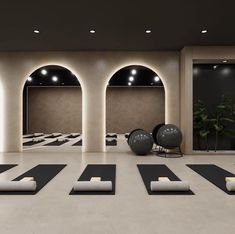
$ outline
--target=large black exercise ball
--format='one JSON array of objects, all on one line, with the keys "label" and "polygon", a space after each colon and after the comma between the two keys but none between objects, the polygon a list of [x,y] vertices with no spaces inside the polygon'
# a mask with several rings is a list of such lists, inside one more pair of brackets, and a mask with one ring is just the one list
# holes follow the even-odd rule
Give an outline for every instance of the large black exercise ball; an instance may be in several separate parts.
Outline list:
[{"label": "large black exercise ball", "polygon": [[152,136],[154,141],[157,146],[158,144],[157,137],[157,133],[160,128],[166,124],[162,123],[157,125],[156,125],[153,130],[152,132]]},{"label": "large black exercise ball", "polygon": [[158,130],[157,136],[157,140],[158,144],[159,145],[167,149],[173,149],[180,146],[180,145],[182,141],[182,134],[180,129],[176,126],[172,124],[167,124],[163,126]]},{"label": "large black exercise ball", "polygon": [[144,129],[135,129],[133,130],[132,130],[129,134],[127,138],[127,142],[129,145],[129,139],[133,132],[134,134],[135,131],[142,130]]},{"label": "large black exercise ball", "polygon": [[143,130],[140,129],[133,132],[132,133],[129,137],[129,145],[132,151],[137,155],[147,155],[152,150],[153,144],[153,139],[151,135],[147,132]]}]

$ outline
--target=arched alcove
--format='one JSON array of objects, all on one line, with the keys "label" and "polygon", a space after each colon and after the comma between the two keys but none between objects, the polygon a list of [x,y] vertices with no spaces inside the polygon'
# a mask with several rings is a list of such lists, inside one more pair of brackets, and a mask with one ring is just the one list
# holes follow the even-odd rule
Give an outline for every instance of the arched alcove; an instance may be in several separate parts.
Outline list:
[{"label": "arched alcove", "polygon": [[[43,146],[47,145],[54,140],[60,140],[65,139],[64,145],[72,147],[76,140],[81,140],[82,126],[82,91],[81,86],[76,76],[71,71],[64,67],[56,65],[48,65],[36,69],[27,79],[24,85],[23,92],[23,136],[23,144],[26,148],[29,146]],[[45,142],[35,142],[31,145],[26,143],[36,139],[43,139]],[[71,135],[78,136],[73,138],[69,139]],[[81,141],[78,145],[79,146],[83,145]],[[63,145],[59,141],[58,146]],[[54,134],[56,133],[62,133],[60,134]]]},{"label": "arched alcove", "polygon": [[145,129],[146,131],[151,132],[155,125],[165,122],[165,91],[163,83],[161,79],[157,73],[145,66],[139,65],[131,65],[122,68],[113,74],[108,83],[106,91],[106,145],[110,145],[109,142],[113,136],[117,135],[117,146],[113,145],[117,149],[125,149],[125,135],[134,129],[139,128]]}]

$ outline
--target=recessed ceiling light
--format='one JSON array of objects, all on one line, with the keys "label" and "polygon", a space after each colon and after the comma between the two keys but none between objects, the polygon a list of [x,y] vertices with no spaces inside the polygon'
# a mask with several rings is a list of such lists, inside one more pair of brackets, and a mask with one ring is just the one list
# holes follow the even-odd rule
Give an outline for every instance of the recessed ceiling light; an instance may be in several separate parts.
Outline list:
[{"label": "recessed ceiling light", "polygon": [[132,76],[130,76],[129,79],[129,81],[132,81],[130,82],[134,81],[134,77]]},{"label": "recessed ceiling light", "polygon": [[137,73],[136,69],[132,69],[131,72],[132,75],[136,75]]},{"label": "recessed ceiling light", "polygon": [[46,75],[47,74],[47,70],[46,69],[42,69],[41,72],[42,75]]},{"label": "recessed ceiling light", "polygon": [[128,82],[128,86],[131,86],[132,85],[131,82]]},{"label": "recessed ceiling light", "polygon": [[161,79],[157,76],[155,76],[154,79],[155,82],[159,82],[160,80]]},{"label": "recessed ceiling light", "polygon": [[205,29],[200,32],[203,34],[205,34],[209,31]]},{"label": "recessed ceiling light", "polygon": [[58,77],[57,76],[53,76],[52,79],[53,82],[57,82],[58,81]]},{"label": "recessed ceiling light", "polygon": [[221,61],[224,63],[225,63],[229,62],[226,60]]},{"label": "recessed ceiling light", "polygon": [[36,30],[35,28],[34,33],[39,34],[40,32],[37,28]]},{"label": "recessed ceiling light", "polygon": [[96,32],[93,28],[91,31],[90,29],[90,33],[93,34]]},{"label": "recessed ceiling light", "polygon": [[145,30],[146,35],[147,34],[150,34],[152,31],[149,29]]},{"label": "recessed ceiling light", "polygon": [[28,77],[27,81],[31,82],[32,81],[32,77]]}]

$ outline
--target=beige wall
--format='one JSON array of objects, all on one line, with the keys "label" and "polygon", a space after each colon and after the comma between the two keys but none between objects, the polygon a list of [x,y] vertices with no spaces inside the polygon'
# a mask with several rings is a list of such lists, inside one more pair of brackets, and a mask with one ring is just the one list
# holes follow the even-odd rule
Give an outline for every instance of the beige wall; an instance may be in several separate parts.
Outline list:
[{"label": "beige wall", "polygon": [[28,87],[28,118],[29,116],[28,127],[29,133],[41,132],[46,133],[59,132],[63,133],[78,132],[82,133],[82,95],[80,87]]},{"label": "beige wall", "polygon": [[22,151],[22,94],[24,84],[27,78],[32,72],[41,67],[47,65],[59,65],[65,67],[74,73],[81,83],[83,96],[82,101],[82,107],[83,151],[88,152],[101,152],[105,151],[106,113],[106,86],[109,80],[115,72],[124,67],[130,65],[142,65],[151,69],[158,74],[165,86],[165,115],[166,123],[171,123],[179,125],[179,96],[180,92],[179,83],[179,52],[0,52],[0,85],[3,91],[0,106],[1,110],[0,118],[2,122],[2,126],[0,126],[0,138],[3,138],[1,151],[8,152],[16,151],[17,152]]},{"label": "beige wall", "polygon": [[165,102],[164,87],[158,87],[154,88],[150,87],[149,88],[137,87],[128,87],[124,88],[112,87],[108,87],[106,95],[106,109],[107,115],[106,120],[107,132],[125,133],[137,128],[141,128],[147,130],[145,131],[151,132],[155,125],[161,123],[165,122]]}]

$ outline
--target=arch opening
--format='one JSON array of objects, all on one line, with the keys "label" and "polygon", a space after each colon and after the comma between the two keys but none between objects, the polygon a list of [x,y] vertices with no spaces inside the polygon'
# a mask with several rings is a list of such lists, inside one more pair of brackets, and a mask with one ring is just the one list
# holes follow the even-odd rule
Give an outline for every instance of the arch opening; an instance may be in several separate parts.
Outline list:
[{"label": "arch opening", "polygon": [[23,92],[23,149],[26,150],[32,149],[43,150],[53,150],[57,151],[57,148],[52,146],[60,146],[60,151],[63,150],[67,151],[81,149],[81,147],[72,147],[75,143],[75,146],[82,146],[82,141],[81,137],[82,133],[82,91],[80,83],[77,77],[71,71],[64,67],[56,65],[48,65],[36,69],[27,79],[24,85]]},{"label": "arch opening", "polygon": [[149,132],[151,132],[156,125],[165,122],[165,90],[163,82],[157,73],[146,66],[138,65],[130,65],[122,68],[113,74],[108,83],[106,90],[106,144],[108,152],[119,151],[130,151],[126,140],[128,133],[135,129],[141,128]]}]

